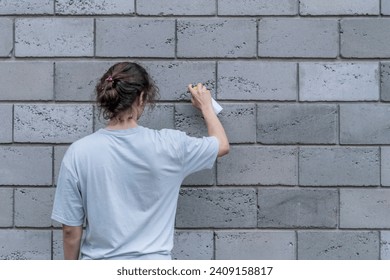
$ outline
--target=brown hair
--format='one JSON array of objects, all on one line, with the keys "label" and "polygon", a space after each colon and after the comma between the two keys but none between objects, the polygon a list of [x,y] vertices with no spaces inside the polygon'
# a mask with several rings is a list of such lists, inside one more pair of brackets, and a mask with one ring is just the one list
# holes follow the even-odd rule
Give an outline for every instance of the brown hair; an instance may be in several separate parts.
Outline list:
[{"label": "brown hair", "polygon": [[109,119],[117,117],[121,113],[130,110],[133,103],[142,92],[144,92],[143,99],[144,103],[149,103],[153,107],[157,98],[159,96],[157,87],[145,69],[139,64],[132,62],[121,62],[113,65],[108,70],[100,79],[100,80],[96,86],[97,102],[100,109],[103,113],[104,119]]}]

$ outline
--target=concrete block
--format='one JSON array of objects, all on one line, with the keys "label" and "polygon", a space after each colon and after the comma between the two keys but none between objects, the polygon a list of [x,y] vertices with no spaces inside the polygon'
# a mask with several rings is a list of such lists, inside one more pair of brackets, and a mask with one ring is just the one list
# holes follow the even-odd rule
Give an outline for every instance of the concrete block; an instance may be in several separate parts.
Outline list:
[{"label": "concrete block", "polygon": [[388,27],[390,24],[390,19],[386,18],[365,18],[361,19],[345,19],[341,20],[341,56],[345,58],[390,58],[390,46],[388,43],[390,39],[390,30]]},{"label": "concrete block", "polygon": [[230,143],[256,143],[256,109],[255,104],[241,103],[228,104],[220,103],[223,108],[219,116],[220,121],[223,125]]},{"label": "concrete block", "polygon": [[338,136],[337,131],[338,122],[337,121],[338,110],[336,105],[302,104],[258,104],[257,109],[257,141],[264,144],[336,144]]},{"label": "concrete block", "polygon": [[212,231],[205,231],[176,231],[175,236],[174,243],[174,247],[172,251],[172,259],[177,260],[212,260],[214,253],[214,235]]},{"label": "concrete block", "polygon": [[0,247],[0,260],[51,260],[51,230],[20,230],[8,229],[6,230],[0,230],[0,240],[2,240]]},{"label": "concrete block", "polygon": [[177,15],[181,16],[196,15],[216,15],[216,0],[199,0],[195,1],[191,0],[137,0],[137,14],[141,15],[145,15],[166,16]]},{"label": "concrete block", "polygon": [[256,19],[206,19],[177,19],[177,57],[205,57],[212,58],[217,57],[221,58],[252,57],[256,56]]},{"label": "concrete block", "polygon": [[217,181],[218,185],[296,185],[298,180],[297,173],[297,148],[293,147],[272,147],[250,146],[232,146],[230,152],[227,156],[218,159],[217,170]]},{"label": "concrete block", "polygon": [[215,95],[216,83],[216,62],[190,61],[159,62],[153,61],[151,62],[144,62],[143,64],[159,88],[161,101],[190,100],[190,94],[187,88],[188,84],[193,84],[202,83]]},{"label": "concrete block", "polygon": [[175,127],[174,120],[174,105],[168,104],[157,104],[156,107],[150,110],[147,107],[144,111],[139,121],[139,125],[158,130],[165,128],[172,129]]},{"label": "concrete block", "polygon": [[340,106],[340,143],[345,144],[390,144],[390,133],[389,129],[390,121],[390,109],[387,105],[371,104],[345,104]]},{"label": "concrete block", "polygon": [[299,184],[302,186],[376,186],[380,184],[380,170],[379,149],[374,147],[373,148],[359,147],[336,147],[332,148],[326,147],[301,147],[299,155]]},{"label": "concrete block", "polygon": [[55,189],[53,188],[19,188],[15,190],[15,227],[50,227],[52,224],[51,218],[51,214],[53,206],[53,202]]},{"label": "concrete block", "polygon": [[[230,143],[254,143],[256,140],[256,112],[254,104],[225,104],[221,103],[223,109],[219,117],[226,131]],[[190,136],[199,137],[206,136],[208,135],[207,128],[200,112],[190,104],[176,104],[175,109],[175,121],[176,129],[184,131]],[[236,123],[240,123],[239,127]]]},{"label": "concrete block", "polygon": [[25,146],[0,146],[0,158],[2,159],[0,162],[0,185],[30,185],[34,186],[43,185],[52,185],[52,147],[32,146],[31,147]]},{"label": "concrete block", "polygon": [[301,231],[303,232],[298,231],[298,259],[309,260],[375,260],[379,259],[379,236],[378,232],[372,231]]},{"label": "concrete block", "polygon": [[64,146],[60,145],[62,146],[55,146],[54,149],[54,184],[57,184],[57,181],[59,172],[63,158],[66,152],[69,147],[68,145]]},{"label": "concrete block", "polygon": [[63,101],[93,101],[96,99],[95,86],[100,78],[108,69],[113,64],[108,62],[55,62],[55,99]]},{"label": "concrete block", "polygon": [[99,107],[96,105],[93,106],[94,118],[94,129],[92,130],[96,131],[100,129],[101,128],[105,128],[108,124],[109,120],[105,120],[103,117],[103,114]]},{"label": "concrete block", "polygon": [[390,15],[390,1],[388,0],[381,0],[381,14],[384,15]]},{"label": "concrete block", "polygon": [[[1,91],[0,100],[17,100],[15,101],[24,100],[53,100],[53,72],[54,70],[53,63],[47,62],[38,62],[32,61],[18,62],[13,61],[11,62],[2,62],[0,65],[0,82],[3,86]],[[21,82],[21,78],[23,78],[23,82]]]},{"label": "concrete block", "polygon": [[276,15],[296,15],[298,12],[298,0],[244,0],[240,1],[232,0],[218,0],[218,15],[230,15],[241,16]]},{"label": "concrete block", "polygon": [[133,18],[105,18],[96,20],[96,55],[102,57],[174,57],[175,53],[175,20],[171,19],[155,19]]},{"label": "concrete block", "polygon": [[1,200],[0,209],[0,214],[1,212],[0,219],[0,227],[12,227],[13,225],[13,209],[14,193],[13,189],[9,188],[0,188],[0,202]]},{"label": "concrete block", "polygon": [[218,99],[235,100],[296,100],[297,96],[297,63],[292,63],[245,61],[222,61],[218,63]]},{"label": "concrete block", "polygon": [[390,231],[381,231],[381,260],[390,260]]},{"label": "concrete block", "polygon": [[247,228],[256,227],[257,206],[256,205],[256,190],[249,188],[242,189],[238,188],[215,188],[211,189],[201,188],[185,188],[180,190],[176,219],[176,228],[200,228],[204,227],[213,228],[233,228],[231,227]]},{"label": "concrete block", "polygon": [[300,95],[299,99],[302,101],[371,101],[379,99],[379,67],[378,63],[300,63],[299,68],[299,81]]},{"label": "concrete block", "polygon": [[339,200],[337,190],[312,189],[260,188],[258,191],[258,227],[263,228],[337,228],[337,222],[338,206]]},{"label": "concrete block", "polygon": [[13,105],[11,104],[0,104],[0,117],[2,124],[0,127],[0,143],[8,143],[12,142],[13,134]]},{"label": "concrete block", "polygon": [[54,0],[19,0],[17,1],[0,1],[0,15],[20,15],[41,14],[54,14],[54,3],[53,5]]},{"label": "concrete block", "polygon": [[58,230],[60,229],[56,230],[53,230],[52,234],[53,236],[52,245],[53,257],[52,255],[53,260],[64,260],[63,247],[63,235],[62,230]]},{"label": "concrete block", "polygon": [[381,147],[381,185],[389,187],[390,185],[390,171],[389,173],[390,167],[390,147]]},{"label": "concrete block", "polygon": [[216,180],[216,173],[215,166],[213,167],[215,168],[202,170],[191,174],[185,178],[182,184],[182,185],[191,186],[211,186],[215,184]]},{"label": "concrete block", "polygon": [[[9,57],[12,55],[13,49],[13,21],[10,19],[5,18],[1,18],[0,21],[0,42],[1,40],[0,49],[0,57]],[[1,10],[1,1],[0,3],[0,12]]]},{"label": "concrete block", "polygon": [[369,190],[365,189],[357,189],[353,190],[349,189],[340,189],[340,228],[363,228],[372,229],[377,228],[379,229],[390,228],[389,211],[390,213],[390,189],[373,189]]},{"label": "concrete block", "polygon": [[259,21],[258,30],[259,33],[258,38],[258,55],[261,57],[309,57],[334,58],[338,56],[339,46],[339,34],[338,21],[334,19],[319,19],[285,18],[264,18]]},{"label": "concrete block", "polygon": [[197,137],[208,136],[207,128],[200,112],[200,111],[190,104],[175,104],[175,128],[182,131],[186,132],[188,136]]},{"label": "concrete block", "polygon": [[84,18],[80,19],[68,18],[24,18],[15,20],[15,56],[20,57],[63,57],[94,56],[94,22],[92,18]]},{"label": "concrete block", "polygon": [[381,90],[380,88],[381,94],[381,100],[386,102],[390,101],[390,63],[381,63],[381,78],[380,76],[381,84]]},{"label": "concrete block", "polygon": [[325,1],[319,0],[300,0],[300,14],[303,15],[378,15],[380,8],[380,4],[378,0],[330,0]]},{"label": "concrete block", "polygon": [[121,0],[111,1],[108,3],[104,0],[72,1],[74,0],[56,0],[56,14],[67,15],[112,15],[110,14],[119,15],[129,15],[135,12],[134,0]]},{"label": "concrete block", "polygon": [[38,104],[36,105],[15,105],[14,110],[14,136],[15,142],[30,142],[53,143],[70,143],[91,133],[92,133],[93,120],[92,107],[91,105],[72,105],[68,104],[64,105],[52,104]]},{"label": "concrete block", "polygon": [[217,231],[215,239],[216,253],[216,259],[221,260],[271,260],[292,260],[296,259],[295,253],[296,249],[295,233],[291,231]]}]

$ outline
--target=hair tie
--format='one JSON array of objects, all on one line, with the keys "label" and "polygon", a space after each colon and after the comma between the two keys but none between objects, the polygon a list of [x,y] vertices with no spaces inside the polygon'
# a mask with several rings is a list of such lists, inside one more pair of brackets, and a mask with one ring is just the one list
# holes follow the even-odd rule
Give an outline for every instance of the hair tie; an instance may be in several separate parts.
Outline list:
[{"label": "hair tie", "polygon": [[105,81],[107,81],[112,82],[113,80],[112,76],[108,76]]}]

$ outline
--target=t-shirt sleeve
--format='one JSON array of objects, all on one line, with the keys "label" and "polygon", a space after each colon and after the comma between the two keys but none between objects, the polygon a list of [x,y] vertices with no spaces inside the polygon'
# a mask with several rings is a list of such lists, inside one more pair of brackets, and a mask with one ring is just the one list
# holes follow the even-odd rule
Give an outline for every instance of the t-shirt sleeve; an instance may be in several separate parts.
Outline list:
[{"label": "t-shirt sleeve", "polygon": [[217,157],[218,152],[219,148],[219,143],[216,137],[212,136],[199,138],[187,136],[188,135],[184,134],[183,138],[183,148],[184,154],[183,158],[184,170],[184,175],[187,176],[195,172],[205,169],[211,169]]},{"label": "t-shirt sleeve", "polygon": [[60,169],[54,201],[52,214],[51,218],[63,224],[70,226],[79,226],[83,224],[84,220],[84,210],[83,206],[81,193],[79,188],[77,179],[71,170],[63,162]]}]

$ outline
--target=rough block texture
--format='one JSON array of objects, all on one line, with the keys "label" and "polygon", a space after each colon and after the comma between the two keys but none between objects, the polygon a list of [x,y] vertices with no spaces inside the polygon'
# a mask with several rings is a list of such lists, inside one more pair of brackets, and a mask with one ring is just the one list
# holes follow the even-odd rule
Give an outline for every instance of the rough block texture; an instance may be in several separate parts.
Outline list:
[{"label": "rough block texture", "polygon": [[379,0],[329,0],[325,1],[321,0],[300,0],[300,14],[303,15],[378,15],[380,8],[380,4]]},{"label": "rough block texture", "polygon": [[[54,70],[53,63],[45,62],[32,62],[28,61],[24,62],[7,62],[9,61],[0,63],[0,82],[3,86],[1,91],[0,100],[13,100],[17,101],[24,100],[53,100],[53,82]],[[22,76],[24,82],[20,82]]]},{"label": "rough block texture", "polygon": [[240,1],[232,0],[218,0],[218,15],[235,15],[244,16],[251,15],[255,16],[264,15],[296,15],[298,11],[298,0],[244,0]]},{"label": "rough block texture", "polygon": [[[223,108],[220,114],[219,118],[225,129],[230,143],[252,143],[256,142],[256,109],[255,104],[246,104],[234,103],[236,104],[220,103]],[[236,123],[240,123],[239,127]]]},{"label": "rough block texture", "polygon": [[388,0],[381,0],[381,13],[384,15],[390,15],[390,1]]},{"label": "rough block texture", "polygon": [[58,183],[57,182],[59,172],[61,165],[62,160],[69,146],[55,146],[54,149],[54,184]]},{"label": "rough block texture", "polygon": [[177,231],[175,234],[174,247],[172,253],[172,259],[187,260],[197,259],[198,260],[209,260],[213,259],[214,245],[214,235],[212,231]]},{"label": "rough block texture", "polygon": [[211,168],[213,169],[208,169],[196,172],[186,177],[182,184],[185,186],[211,186],[215,185],[216,177],[216,173],[215,168]]},{"label": "rough block texture", "polygon": [[256,194],[255,190],[250,188],[244,189],[237,188],[237,189],[226,188],[210,189],[199,188],[189,189],[185,188],[180,191],[176,221],[176,227],[181,228],[198,228],[196,227],[223,228],[235,227],[244,228],[251,228],[256,227]]},{"label": "rough block texture", "polygon": [[339,36],[338,31],[338,21],[331,19],[312,19],[264,18],[259,20],[258,29],[258,37],[259,41],[258,48],[259,57],[310,57],[335,58],[338,54],[338,40]]},{"label": "rough block texture", "polygon": [[51,230],[22,230],[4,229],[0,229],[0,240],[2,240],[0,247],[0,260],[47,260],[51,259]]},{"label": "rough block texture", "polygon": [[252,19],[179,19],[177,22],[177,57],[256,57],[256,21]]},{"label": "rough block texture", "polygon": [[52,147],[32,146],[0,146],[0,185],[52,185]]},{"label": "rough block texture", "polygon": [[133,14],[135,10],[134,0],[120,0],[112,1],[108,2],[104,0],[73,1],[71,0],[56,0],[56,13],[59,14],[84,15],[108,15],[113,14],[126,15]]},{"label": "rough block texture", "polygon": [[[0,57],[10,57],[12,53],[13,47],[13,22],[11,19],[3,18],[1,19],[0,20],[0,42],[1,40],[0,49]],[[1,1],[0,4],[1,6]]]},{"label": "rough block texture", "polygon": [[0,14],[5,15],[20,15],[41,14],[52,14],[54,11],[54,7],[53,2],[56,0],[18,0],[16,1],[0,1]]},{"label": "rough block texture", "polygon": [[60,57],[93,56],[94,52],[93,19],[80,19],[60,18],[56,19],[48,18],[28,18],[26,19],[16,19],[15,24],[15,56],[20,57],[51,57],[49,56]]},{"label": "rough block texture", "polygon": [[384,101],[390,101],[390,63],[381,63],[381,100]]},{"label": "rough block texture", "polygon": [[390,148],[388,147],[382,147],[381,150],[381,185],[383,186],[390,187],[390,172],[387,171],[390,170]]},{"label": "rough block texture", "polygon": [[369,19],[345,19],[341,21],[341,55],[346,58],[374,58],[378,57],[385,58],[390,58],[390,46],[388,43],[390,40],[390,30],[388,27],[390,23],[390,19],[386,18],[371,18]]},{"label": "rough block texture", "polygon": [[299,154],[299,184],[303,186],[376,186],[380,184],[380,165],[379,152],[378,148],[352,147],[339,147],[335,148],[321,147],[301,147]]},{"label": "rough block texture", "polygon": [[299,97],[301,101],[367,101],[379,99],[379,67],[378,63],[300,63],[299,70],[299,84],[300,92]]},{"label": "rough block texture", "polygon": [[102,57],[113,57],[117,56],[124,57],[174,57],[175,45],[175,21],[170,19],[156,19],[152,20],[148,19],[129,18],[107,18],[96,20],[96,55]]},{"label": "rough block texture", "polygon": [[283,260],[295,259],[296,243],[295,233],[291,231],[280,232],[276,231],[217,231],[216,236],[216,259],[224,260],[245,259],[249,260],[253,259],[274,260],[282,259]]},{"label": "rough block texture", "polygon": [[170,129],[174,129],[175,126],[174,121],[174,107],[173,105],[163,104],[157,104],[156,107],[151,110],[146,109],[141,117],[139,121],[140,126],[145,126],[154,129],[163,129],[165,128]]},{"label": "rough block texture", "polygon": [[381,234],[381,259],[384,260],[390,260],[390,231],[382,231]]},{"label": "rough block texture", "polygon": [[14,122],[14,137],[16,142],[32,142],[55,143],[69,143],[89,134],[92,133],[93,121],[92,106],[88,105],[15,105],[14,112],[15,117]]},{"label": "rough block texture", "polygon": [[216,66],[215,62],[171,61],[170,62],[148,61],[143,64],[147,69],[155,82],[159,88],[162,101],[190,100],[190,95],[186,86],[191,83],[195,85],[198,83],[202,83],[215,95],[216,79]]},{"label": "rough block texture", "polygon": [[358,189],[354,190],[346,189],[340,191],[340,228],[371,228],[369,229],[377,228],[390,228],[390,221],[389,217],[390,207],[390,189],[380,190],[374,190]]},{"label": "rough block texture", "polygon": [[0,118],[2,122],[2,124],[0,127],[0,143],[8,143],[12,142],[13,133],[13,129],[12,124],[13,126],[13,119],[12,121],[13,115],[13,106],[10,104],[0,104]]},{"label": "rough block texture", "polygon": [[123,61],[136,61],[145,67],[159,89],[160,98],[151,112],[146,107],[138,124],[153,129],[179,129],[195,137],[206,136],[208,132],[200,112],[191,106],[187,84],[204,83],[224,109],[218,116],[226,130],[231,149],[229,154],[217,160],[213,168],[189,175],[182,184],[176,220],[174,259],[390,259],[389,191],[390,187],[390,114],[387,109],[390,99],[390,0],[119,0],[115,1],[99,0],[0,0],[0,259],[63,259],[61,223],[49,220],[52,200],[63,156],[71,143],[107,125],[95,103],[94,88],[98,80],[112,64]]},{"label": "rough block texture", "polygon": [[228,155],[218,160],[217,173],[217,183],[220,185],[296,185],[298,180],[297,171],[297,149],[292,147],[271,147],[249,146],[233,146]]},{"label": "rough block texture", "polygon": [[231,100],[296,100],[297,96],[297,63],[284,63],[249,61],[243,61],[235,62],[227,61],[218,63],[218,99]]},{"label": "rough block texture", "polygon": [[12,227],[13,225],[13,208],[14,202],[13,204],[14,198],[14,190],[11,188],[0,188],[0,202],[1,200],[0,209],[0,214],[1,212],[0,219],[0,228],[5,227]]},{"label": "rough block texture", "polygon": [[95,92],[95,87],[98,81],[104,72],[108,70],[112,63],[106,62],[57,62],[55,65],[55,99],[63,101],[92,101],[96,99]]},{"label": "rough block texture", "polygon": [[263,105],[258,105],[257,118],[257,142],[264,144],[335,144],[337,141],[337,115],[338,111],[336,106],[332,105],[302,104],[267,104]]},{"label": "rough block texture", "polygon": [[340,143],[345,144],[390,144],[390,133],[389,129],[390,121],[390,109],[387,105],[369,104],[358,105],[352,104],[340,105]]},{"label": "rough block texture", "polygon": [[216,0],[199,0],[195,1],[191,0],[137,0],[137,13],[140,15],[153,15],[158,16],[181,15],[179,16],[188,15],[216,15]]},{"label": "rough block texture", "polygon": [[261,188],[258,192],[258,227],[263,228],[336,228],[337,224],[338,204],[338,190],[330,190],[278,188]]},{"label": "rough block texture", "polygon": [[379,236],[378,232],[372,231],[315,231],[303,232],[298,232],[298,244],[302,244],[298,248],[298,259],[311,260],[325,260],[329,259],[336,260],[375,260],[379,259]]},{"label": "rough block texture", "polygon": [[54,260],[64,260],[63,249],[63,231],[61,230],[53,230],[52,235],[53,236],[52,241],[52,249],[53,253],[52,258]]},{"label": "rough block texture", "polygon": [[50,219],[53,204],[54,194],[55,188],[19,188],[15,190],[15,227],[50,227],[52,223],[51,218]]}]

